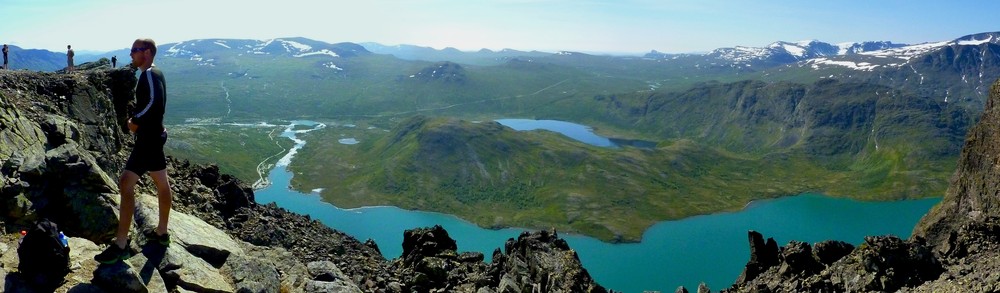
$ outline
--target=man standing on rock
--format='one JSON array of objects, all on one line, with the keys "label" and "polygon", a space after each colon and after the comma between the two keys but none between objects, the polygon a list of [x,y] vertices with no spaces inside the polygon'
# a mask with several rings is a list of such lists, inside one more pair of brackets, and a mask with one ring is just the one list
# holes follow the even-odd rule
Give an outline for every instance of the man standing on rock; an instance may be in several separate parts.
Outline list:
[{"label": "man standing on rock", "polygon": [[3,69],[8,69],[8,50],[9,52],[8,45],[6,44],[4,44],[2,48],[3,60]]},{"label": "man standing on rock", "polygon": [[115,240],[106,250],[94,257],[96,261],[106,264],[110,264],[129,258],[129,231],[135,209],[135,186],[142,175],[148,171],[156,186],[159,206],[159,221],[155,231],[147,231],[147,240],[168,247],[170,240],[167,227],[172,198],[166,167],[166,162],[163,147],[167,139],[167,133],[163,125],[163,119],[166,103],[166,88],[163,73],[152,64],[157,50],[155,43],[152,39],[136,39],[133,44],[131,50],[132,65],[142,70],[135,89],[137,110],[128,121],[128,129],[135,134],[135,143],[119,181],[121,196],[120,218]]},{"label": "man standing on rock", "polygon": [[74,70],[74,58],[75,54],[73,50],[71,49],[71,45],[67,45],[67,62],[68,60],[67,72],[73,72]]}]

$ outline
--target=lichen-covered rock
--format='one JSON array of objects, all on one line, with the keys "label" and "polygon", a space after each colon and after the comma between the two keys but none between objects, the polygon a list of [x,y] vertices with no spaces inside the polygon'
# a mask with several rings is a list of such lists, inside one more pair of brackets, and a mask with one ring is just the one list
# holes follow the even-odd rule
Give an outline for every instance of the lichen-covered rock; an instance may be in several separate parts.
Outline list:
[{"label": "lichen-covered rock", "polygon": [[234,283],[237,292],[257,293],[280,292],[282,284],[280,274],[276,266],[269,260],[251,256],[244,254],[236,254],[228,258],[222,269],[222,273],[233,277]]},{"label": "lichen-covered rock", "polygon": [[605,288],[597,284],[591,277],[585,268],[583,268],[575,251],[569,248],[565,241],[559,237],[555,231],[542,230],[535,232],[524,232],[515,240],[510,238],[505,246],[506,253],[500,256],[501,261],[494,257],[494,269],[504,278],[511,280],[524,290],[529,290],[536,285],[543,292],[607,292]]}]

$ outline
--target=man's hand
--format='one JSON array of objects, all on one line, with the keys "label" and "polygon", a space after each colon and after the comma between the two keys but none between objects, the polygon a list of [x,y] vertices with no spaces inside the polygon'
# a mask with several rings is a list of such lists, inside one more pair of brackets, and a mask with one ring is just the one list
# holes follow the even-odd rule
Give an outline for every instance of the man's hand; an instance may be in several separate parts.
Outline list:
[{"label": "man's hand", "polygon": [[138,125],[133,123],[131,118],[130,117],[127,123],[128,128],[131,133],[135,133],[137,131],[138,127]]}]

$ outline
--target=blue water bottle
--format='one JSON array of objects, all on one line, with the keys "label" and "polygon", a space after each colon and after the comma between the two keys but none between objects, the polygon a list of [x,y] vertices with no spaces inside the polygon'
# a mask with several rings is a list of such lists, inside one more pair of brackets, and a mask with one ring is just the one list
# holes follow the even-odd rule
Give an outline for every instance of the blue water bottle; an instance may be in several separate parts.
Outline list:
[{"label": "blue water bottle", "polygon": [[59,238],[61,242],[64,247],[68,247],[68,239],[64,234],[64,233],[60,231],[59,234]]}]

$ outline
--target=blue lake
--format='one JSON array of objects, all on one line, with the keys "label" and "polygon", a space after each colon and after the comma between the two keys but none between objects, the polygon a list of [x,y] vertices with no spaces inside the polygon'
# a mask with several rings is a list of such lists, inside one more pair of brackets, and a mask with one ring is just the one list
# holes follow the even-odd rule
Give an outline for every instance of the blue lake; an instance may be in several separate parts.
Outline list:
[{"label": "blue lake", "polygon": [[[907,238],[915,224],[939,199],[931,199],[885,202],[865,202],[833,198],[816,194],[803,195],[754,202],[738,212],[698,216],[675,221],[660,222],[647,230],[640,243],[624,244],[610,244],[580,235],[560,234],[579,255],[583,264],[598,283],[610,289],[632,293],[647,290],[670,292],[682,285],[693,291],[700,282],[706,282],[712,290],[717,291],[730,285],[738,276],[749,257],[747,230],[756,230],[784,245],[791,240],[814,242],[831,239],[846,241],[856,245],[862,242],[864,236],[891,234]],[[296,146],[268,173],[271,186],[255,191],[257,201],[264,204],[273,202],[290,211],[309,215],[331,227],[349,234],[360,240],[373,239],[387,258],[400,257],[403,230],[436,225],[442,225],[457,242],[459,251],[478,251],[483,253],[489,262],[493,249],[501,248],[508,238],[515,238],[525,229],[483,229],[451,215],[436,213],[404,210],[394,207],[373,207],[345,210],[323,202],[316,193],[305,194],[288,189],[292,175],[286,168],[298,149],[307,143],[294,136],[310,130],[292,131],[290,125],[282,135],[296,141]],[[294,121],[293,124],[321,127],[325,125],[307,121]]]},{"label": "blue lake", "polygon": [[553,120],[512,119],[499,119],[495,122],[519,131],[527,131],[541,129],[557,132],[576,140],[592,145],[604,147],[612,147],[617,146],[610,139],[595,134],[590,127],[578,124],[563,121]]}]

